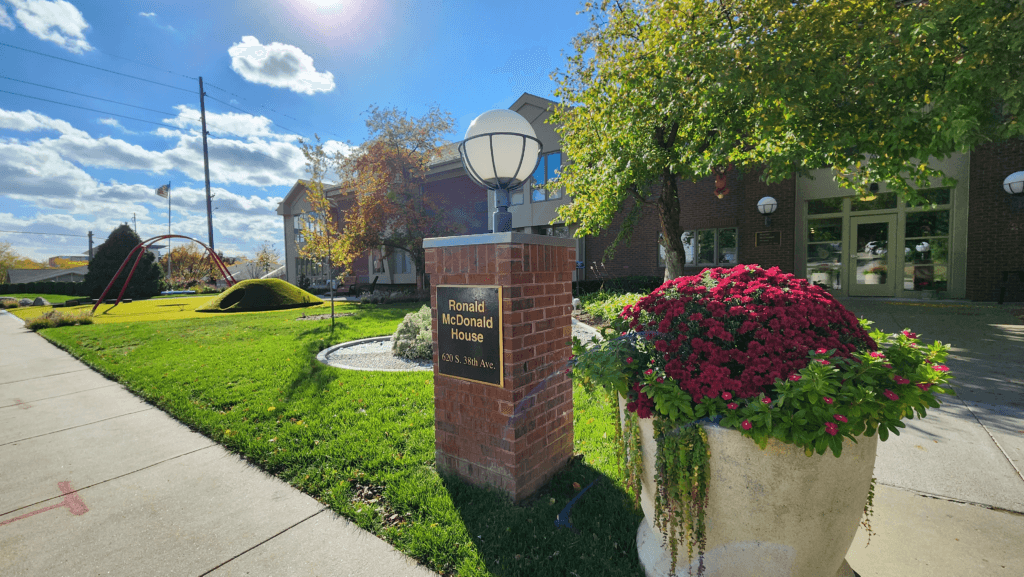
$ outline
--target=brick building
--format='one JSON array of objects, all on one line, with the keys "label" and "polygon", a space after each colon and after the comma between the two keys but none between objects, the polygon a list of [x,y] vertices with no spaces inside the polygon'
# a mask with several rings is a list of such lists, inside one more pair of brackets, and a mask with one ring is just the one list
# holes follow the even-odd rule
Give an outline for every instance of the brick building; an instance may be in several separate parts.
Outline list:
[{"label": "brick building", "polygon": [[[1024,168],[1024,141],[994,143],[929,164],[957,181],[953,188],[940,185],[921,191],[932,203],[923,207],[910,207],[882,185],[864,200],[838,186],[827,169],[767,186],[756,174],[728,173],[728,194],[719,200],[712,177],[699,182],[680,182],[681,221],[689,275],[709,266],[730,266],[743,263],[778,267],[823,286],[839,296],[869,296],[895,298],[945,298],[991,301],[998,299],[1004,271],[1024,271],[1024,195],[1007,195],[1001,182],[1008,174]],[[543,145],[542,159],[532,179],[512,199],[513,231],[570,237],[574,229],[557,223],[556,207],[570,201],[556,188],[542,188],[564,162],[557,133],[545,122],[554,103],[526,93],[510,107],[530,121]],[[659,244],[660,224],[656,206],[647,206],[631,240],[619,246],[611,257],[604,256],[622,218],[600,235],[577,240],[577,259],[586,263],[578,279],[635,275],[664,276],[664,266]],[[456,152],[432,166],[428,180],[428,192],[446,200],[453,212],[473,222],[475,232],[485,232],[494,206],[494,193],[486,195],[467,177]],[[769,226],[757,208],[758,200],[769,195],[779,203]],[[1024,301],[1024,284],[1011,275],[1006,294],[1007,301]],[[414,276],[389,275],[389,282],[414,282]],[[373,268],[373,255],[367,255],[362,272]],[[292,213],[279,209],[287,224]],[[291,245],[286,225],[286,248]]]}]

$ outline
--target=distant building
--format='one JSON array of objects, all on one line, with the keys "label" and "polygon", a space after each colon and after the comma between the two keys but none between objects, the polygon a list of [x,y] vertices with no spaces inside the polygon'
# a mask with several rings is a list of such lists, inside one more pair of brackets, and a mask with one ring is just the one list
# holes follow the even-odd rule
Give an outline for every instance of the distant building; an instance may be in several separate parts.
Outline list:
[{"label": "distant building", "polygon": [[8,269],[9,283],[14,284],[34,282],[80,282],[84,281],[85,276],[88,271],[88,265],[69,269]]}]

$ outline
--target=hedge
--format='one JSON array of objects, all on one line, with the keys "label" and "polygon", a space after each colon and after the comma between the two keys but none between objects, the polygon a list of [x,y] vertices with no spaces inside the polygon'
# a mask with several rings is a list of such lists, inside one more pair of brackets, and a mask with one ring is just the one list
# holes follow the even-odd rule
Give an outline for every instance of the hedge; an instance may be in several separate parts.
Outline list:
[{"label": "hedge", "polygon": [[72,296],[88,296],[84,283],[80,282],[47,282],[14,283],[0,284],[0,294],[48,294]]}]

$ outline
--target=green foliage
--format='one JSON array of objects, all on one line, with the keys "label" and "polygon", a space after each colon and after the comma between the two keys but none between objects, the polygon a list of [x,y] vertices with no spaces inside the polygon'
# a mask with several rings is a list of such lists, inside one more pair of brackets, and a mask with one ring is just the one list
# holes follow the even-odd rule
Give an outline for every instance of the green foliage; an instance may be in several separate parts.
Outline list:
[{"label": "green foliage", "polygon": [[431,331],[431,310],[429,305],[423,305],[419,311],[409,313],[399,325],[392,338],[392,351],[397,356],[410,359],[433,360],[433,343]]},{"label": "green foliage", "polygon": [[[927,163],[985,143],[1024,136],[1024,79],[1019,72],[1024,49],[1024,3],[1007,0],[985,1],[940,0],[902,5],[892,0],[759,0],[658,2],[635,0],[585,3],[593,25],[577,38],[564,71],[558,73],[560,105],[549,121],[559,126],[562,149],[574,162],[563,167],[560,180],[573,202],[558,208],[565,223],[580,223],[578,235],[593,235],[609,227],[616,216],[628,210],[630,217],[645,204],[659,203],[670,269],[682,250],[678,240],[678,199],[671,178],[696,181],[734,169],[772,183],[819,168],[832,168],[841,185],[861,192],[877,181],[917,202],[913,187],[935,186],[944,176]],[[628,238],[631,220],[628,216],[620,231]]]},{"label": "green foliage", "polygon": [[638,300],[647,295],[643,293],[627,293],[621,294],[602,291],[598,293],[594,293],[581,297],[582,308],[586,313],[612,323],[615,325],[619,315],[625,307],[635,304]]},{"label": "green foliage", "polygon": [[[107,238],[95,251],[84,281],[88,294],[93,298],[99,298],[106,287],[131,252],[141,241],[137,234],[127,225],[123,224],[114,229]],[[151,297],[160,294],[163,273],[153,254],[147,251],[135,271],[123,297],[135,299]],[[135,263],[134,256],[113,284],[107,298],[116,298]]]},{"label": "green foliage", "polygon": [[321,299],[295,286],[280,279],[250,279],[236,284],[205,304],[197,308],[197,312],[242,312],[275,310],[318,305],[324,303]]},{"label": "green foliage", "polygon": [[710,481],[710,451],[708,437],[700,424],[678,427],[666,419],[658,418],[654,421],[655,439],[658,446],[655,466],[657,493],[655,497],[655,525],[667,535],[671,558],[670,574],[674,574],[677,563],[677,548],[680,538],[686,539],[689,564],[693,563],[694,549],[701,560],[698,577],[703,574],[703,557],[706,545],[706,527],[705,510],[708,504],[708,489]]}]

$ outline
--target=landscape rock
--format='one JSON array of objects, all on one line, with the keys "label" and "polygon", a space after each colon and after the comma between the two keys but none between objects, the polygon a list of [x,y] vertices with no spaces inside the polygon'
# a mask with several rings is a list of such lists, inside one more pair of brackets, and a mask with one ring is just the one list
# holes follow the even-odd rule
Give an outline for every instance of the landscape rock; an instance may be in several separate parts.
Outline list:
[{"label": "landscape rock", "polygon": [[30,299],[26,298],[22,298],[18,300],[19,306],[32,306],[33,301]]},{"label": "landscape rock", "polygon": [[31,306],[51,306],[51,303],[42,297],[37,297],[32,301]]}]

